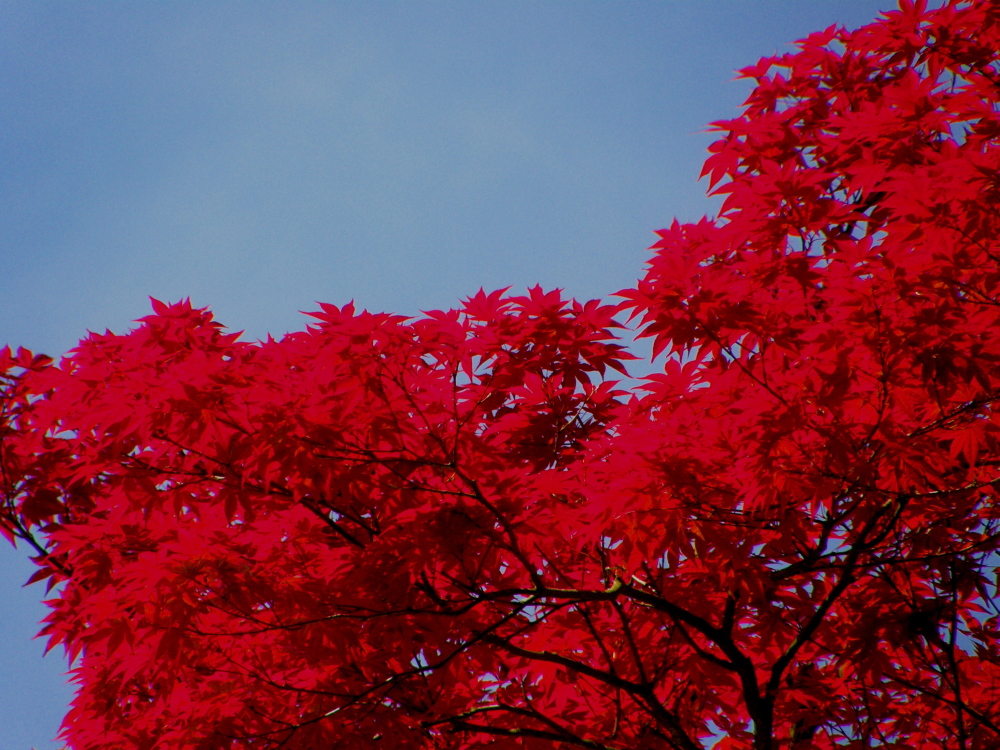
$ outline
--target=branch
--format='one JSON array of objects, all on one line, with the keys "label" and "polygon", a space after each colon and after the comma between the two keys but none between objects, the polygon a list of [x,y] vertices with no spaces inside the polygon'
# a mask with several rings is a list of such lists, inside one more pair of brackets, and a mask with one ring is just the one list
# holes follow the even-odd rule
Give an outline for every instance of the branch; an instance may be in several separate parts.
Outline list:
[{"label": "branch", "polygon": [[497,646],[510,653],[530,660],[547,662],[557,664],[577,673],[582,674],[614,687],[622,689],[633,694],[640,694],[647,686],[624,679],[615,674],[549,651],[534,651],[511,644],[508,640],[490,633],[482,636],[481,641]]}]

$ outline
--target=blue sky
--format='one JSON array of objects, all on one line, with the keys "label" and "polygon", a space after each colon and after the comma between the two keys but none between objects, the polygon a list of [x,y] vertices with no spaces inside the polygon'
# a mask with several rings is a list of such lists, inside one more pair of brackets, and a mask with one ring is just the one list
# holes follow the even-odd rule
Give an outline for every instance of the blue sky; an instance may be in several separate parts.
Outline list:
[{"label": "blue sky", "polygon": [[[220,321],[252,338],[301,329],[318,301],[406,313],[452,306],[479,288],[556,286],[579,298],[603,297],[636,281],[656,229],[677,218],[691,221],[715,209],[697,178],[711,135],[702,131],[710,121],[732,117],[750,88],[732,72],[819,28],[838,22],[851,28],[871,20],[890,0],[662,0],[658,2],[455,2],[287,3],[8,2],[0,6],[0,341],[59,356],[90,330],[123,330],[148,311],[147,295],[212,307]],[[43,613],[41,587],[19,588],[32,570],[24,552],[1,548],[0,564],[0,748],[49,750],[70,694],[59,653],[41,660],[42,642],[30,640]]]}]

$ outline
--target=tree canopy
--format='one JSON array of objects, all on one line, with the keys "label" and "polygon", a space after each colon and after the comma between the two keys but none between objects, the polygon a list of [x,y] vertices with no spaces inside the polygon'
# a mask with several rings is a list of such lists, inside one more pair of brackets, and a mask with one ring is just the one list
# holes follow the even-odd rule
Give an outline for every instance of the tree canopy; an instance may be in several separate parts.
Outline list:
[{"label": "tree canopy", "polygon": [[[306,330],[261,342],[244,342],[191,303],[162,304],[127,334],[92,334],[58,363],[24,350],[0,352],[2,534],[35,549],[39,579],[56,587],[44,633],[70,655],[78,692],[63,729],[68,747],[174,750],[362,748],[739,749],[1000,746],[1000,624],[996,602],[1000,507],[1000,36],[1000,2],[954,0],[937,9],[905,1],[857,32],[830,27],[741,72],[757,82],[739,118],[712,124],[720,134],[704,167],[712,190],[726,196],[718,217],[661,230],[645,275],[616,302],[577,302],[535,287],[522,296],[480,291],[456,309],[409,318],[323,304]],[[622,380],[633,354],[618,339],[628,318],[653,342],[652,374]]]}]

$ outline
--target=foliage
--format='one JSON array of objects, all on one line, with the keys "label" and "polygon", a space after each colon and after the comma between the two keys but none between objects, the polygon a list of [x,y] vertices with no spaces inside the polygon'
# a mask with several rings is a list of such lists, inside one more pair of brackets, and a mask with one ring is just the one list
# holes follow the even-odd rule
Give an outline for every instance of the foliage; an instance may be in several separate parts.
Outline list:
[{"label": "foliage", "polygon": [[[952,2],[935,11],[907,1],[855,33],[833,27],[803,40],[795,54],[765,59],[742,73],[758,82],[741,117],[723,123],[704,172],[725,201],[719,218],[662,230],[647,272],[619,306],[573,302],[536,288],[521,298],[480,292],[455,310],[412,319],[323,305],[308,330],[257,343],[242,342],[190,303],[160,304],[128,335],[93,334],[59,363],[3,349],[0,437],[5,536],[36,547],[40,578],[58,587],[44,632],[74,658],[78,694],[64,727],[71,748],[557,748],[994,748],[1000,745],[1000,637],[996,605],[1000,510],[1000,232],[1000,2]],[[612,378],[632,357],[613,337],[626,310],[663,355],[662,367],[629,391]]]}]

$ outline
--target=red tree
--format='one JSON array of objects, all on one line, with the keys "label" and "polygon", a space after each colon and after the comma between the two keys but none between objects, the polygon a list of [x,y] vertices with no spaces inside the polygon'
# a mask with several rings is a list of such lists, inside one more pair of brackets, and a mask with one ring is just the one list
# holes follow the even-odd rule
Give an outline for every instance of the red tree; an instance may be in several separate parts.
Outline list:
[{"label": "red tree", "polygon": [[[1000,2],[951,2],[937,11],[904,0],[901,9],[854,33],[832,28],[805,39],[796,54],[766,59],[742,72],[758,82],[741,117],[723,123],[704,172],[726,198],[719,218],[662,230],[646,275],[618,306],[571,302],[534,288],[526,297],[478,293],[457,310],[410,319],[324,305],[310,328],[277,341],[243,343],[188,303],[161,305],[128,335],[92,335],[60,362],[4,350],[1,447],[5,535],[36,547],[40,578],[58,585],[45,633],[74,659],[78,695],[64,724],[71,748],[593,748],[995,748],[1000,746],[1000,637],[995,599],[1000,522],[1000,116]],[[629,393],[604,377],[632,358],[612,336],[619,311],[629,310],[666,364]]]}]

